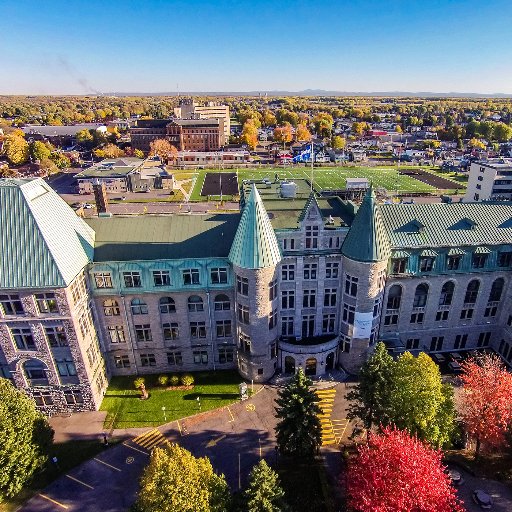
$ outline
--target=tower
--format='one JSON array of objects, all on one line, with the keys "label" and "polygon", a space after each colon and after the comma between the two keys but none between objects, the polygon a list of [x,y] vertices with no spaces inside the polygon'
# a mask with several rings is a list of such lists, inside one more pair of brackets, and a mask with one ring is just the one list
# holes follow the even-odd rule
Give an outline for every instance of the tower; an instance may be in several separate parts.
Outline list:
[{"label": "tower", "polygon": [[341,315],[343,315],[342,334],[349,343],[350,349],[340,354],[340,362],[348,370],[356,371],[364,361],[368,348],[376,341],[386,277],[386,271],[390,254],[390,246],[381,215],[372,186],[366,193],[342,246],[343,262],[343,281],[342,285],[343,295]]},{"label": "tower", "polygon": [[240,221],[228,258],[233,265],[236,283],[236,319],[238,339],[238,366],[240,374],[245,378],[261,382],[268,380],[274,373],[277,361],[277,345],[278,331],[277,327],[278,295],[277,267],[281,260],[281,252],[273,229],[255,184],[254,183],[242,213]]}]

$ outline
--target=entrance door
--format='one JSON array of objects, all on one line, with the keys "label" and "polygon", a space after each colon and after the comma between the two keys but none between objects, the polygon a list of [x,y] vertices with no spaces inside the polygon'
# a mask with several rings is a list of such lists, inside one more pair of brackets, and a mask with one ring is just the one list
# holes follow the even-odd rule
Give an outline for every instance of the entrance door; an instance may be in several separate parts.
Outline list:
[{"label": "entrance door", "polygon": [[312,376],[316,375],[317,361],[315,358],[310,358],[306,360],[305,369],[305,374],[308,375],[312,375]]},{"label": "entrance door", "polygon": [[288,374],[295,374],[295,360],[294,358],[290,356],[286,356],[285,359],[285,373]]},{"label": "entrance door", "polygon": [[333,370],[334,366],[334,352],[332,352],[327,356],[326,361],[326,371]]}]

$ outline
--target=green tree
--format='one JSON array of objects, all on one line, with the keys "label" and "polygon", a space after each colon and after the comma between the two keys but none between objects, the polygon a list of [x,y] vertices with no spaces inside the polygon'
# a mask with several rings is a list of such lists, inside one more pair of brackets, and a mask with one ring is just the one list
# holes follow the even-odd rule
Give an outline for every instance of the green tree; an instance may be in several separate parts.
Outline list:
[{"label": "green tree", "polygon": [[338,135],[337,135],[333,137],[332,142],[332,147],[335,149],[340,150],[345,148],[346,144],[346,140],[345,138]]},{"label": "green tree", "polygon": [[143,151],[139,149],[135,149],[134,151],[134,155],[136,158],[140,158],[143,159],[144,157],[144,153]]},{"label": "green tree", "polygon": [[494,139],[500,142],[506,142],[512,138],[512,127],[511,127],[504,123],[501,122],[496,124],[494,127],[493,134]]},{"label": "green tree", "polygon": [[140,483],[140,489],[136,504],[136,510],[142,512],[225,512],[228,508],[230,500],[229,490],[223,475],[217,475],[207,457],[196,458],[187,450],[174,443],[162,448],[155,448],[152,452],[150,461],[143,473]]},{"label": "green tree", "polygon": [[69,167],[70,167],[71,163],[69,158],[66,155],[59,151],[55,151],[50,154],[50,160],[52,160],[59,169],[63,169]]},{"label": "green tree", "polygon": [[94,145],[94,138],[90,130],[86,129],[85,129],[78,131],[76,134],[76,139],[78,143],[88,149],[91,149]]},{"label": "green tree", "polygon": [[5,137],[3,145],[3,152],[7,158],[8,161],[13,165],[21,165],[27,162],[29,157],[29,145],[25,139],[22,130],[16,130]]},{"label": "green tree", "polygon": [[0,378],[0,459],[2,468],[0,472],[0,502],[18,493],[31,478],[35,472],[43,467],[48,457],[48,451],[53,441],[53,431],[44,416],[36,410],[34,402],[24,393],[18,390],[6,379]]},{"label": "green tree", "polygon": [[59,170],[55,163],[49,158],[43,158],[39,163],[43,176],[46,176],[57,173]]},{"label": "green tree", "polygon": [[305,375],[301,367],[286,387],[278,392],[277,405],[275,409],[278,422],[275,429],[279,451],[283,454],[300,457],[305,457],[314,455],[321,443],[321,426],[318,416],[320,409],[317,404],[318,398],[314,391],[309,389],[312,383]]},{"label": "green tree", "polygon": [[51,149],[47,145],[40,141],[35,141],[30,144],[30,155],[34,161],[41,161],[49,158],[51,153]]},{"label": "green tree", "polygon": [[283,500],[284,496],[284,492],[280,485],[278,474],[262,459],[258,464],[253,467],[249,476],[249,480],[247,488],[244,493],[246,505],[245,512],[281,512],[286,509]]},{"label": "green tree", "polygon": [[387,423],[386,419],[389,413],[390,390],[392,386],[393,367],[394,363],[393,358],[389,355],[384,343],[380,342],[376,345],[374,352],[368,360],[362,365],[359,376],[359,382],[355,388],[347,394],[347,399],[351,401],[348,410],[348,417],[351,419],[360,419],[368,435],[373,426],[377,425],[382,422]]}]

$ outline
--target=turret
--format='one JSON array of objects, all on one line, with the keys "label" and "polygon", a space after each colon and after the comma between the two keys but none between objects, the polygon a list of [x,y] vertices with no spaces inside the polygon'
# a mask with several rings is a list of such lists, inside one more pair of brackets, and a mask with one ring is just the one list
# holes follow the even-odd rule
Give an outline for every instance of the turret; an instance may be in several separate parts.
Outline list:
[{"label": "turret", "polygon": [[238,337],[238,366],[240,374],[245,378],[260,382],[266,381],[274,374],[277,360],[277,345],[278,331],[277,327],[278,291],[277,266],[282,259],[280,249],[266,210],[255,185],[253,183],[250,194],[244,207],[240,222],[229,255],[235,274],[237,331]]}]

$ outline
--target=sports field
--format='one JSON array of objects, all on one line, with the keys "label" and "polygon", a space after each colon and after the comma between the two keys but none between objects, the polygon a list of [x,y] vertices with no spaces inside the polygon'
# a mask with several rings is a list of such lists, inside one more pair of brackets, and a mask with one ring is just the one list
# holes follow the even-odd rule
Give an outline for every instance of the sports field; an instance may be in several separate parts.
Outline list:
[{"label": "sports field", "polygon": [[[346,185],[346,178],[368,178],[376,188],[384,188],[390,192],[409,193],[435,193],[438,189],[410,176],[400,174],[396,167],[344,167],[342,168],[315,168],[314,173],[314,186],[317,191],[324,189],[344,189]],[[273,181],[276,173],[282,179],[311,179],[311,169],[301,167],[288,169],[278,168],[254,169],[239,169],[238,174],[238,183],[246,179],[262,179],[266,177]],[[195,201],[200,201],[204,199],[201,193],[206,174],[210,172],[219,172],[217,171],[200,170],[190,200]],[[461,185],[453,180],[453,189]],[[399,171],[405,171],[407,167],[401,166]],[[417,166],[409,169],[418,170]]]}]

